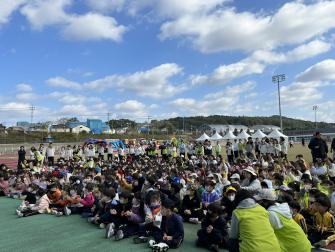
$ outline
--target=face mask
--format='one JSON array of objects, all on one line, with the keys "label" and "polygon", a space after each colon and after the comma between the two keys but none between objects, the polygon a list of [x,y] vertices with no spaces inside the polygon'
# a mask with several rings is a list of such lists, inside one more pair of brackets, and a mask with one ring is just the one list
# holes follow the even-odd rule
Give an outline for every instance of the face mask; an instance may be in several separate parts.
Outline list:
[{"label": "face mask", "polygon": [[233,195],[228,195],[229,202],[230,200],[231,202],[234,201],[235,197],[234,193]]},{"label": "face mask", "polygon": [[153,209],[156,209],[160,207],[160,204],[156,203],[153,203],[149,206]]}]

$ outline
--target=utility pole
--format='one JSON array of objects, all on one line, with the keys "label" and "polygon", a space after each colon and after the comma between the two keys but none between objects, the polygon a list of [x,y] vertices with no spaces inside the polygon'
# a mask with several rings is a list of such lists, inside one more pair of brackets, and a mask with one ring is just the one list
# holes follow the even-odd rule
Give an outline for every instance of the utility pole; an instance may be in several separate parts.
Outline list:
[{"label": "utility pole", "polygon": [[149,136],[150,126],[149,122],[151,118],[152,117],[148,116],[147,121],[147,133]]},{"label": "utility pole", "polygon": [[286,77],[285,74],[282,74],[278,75],[272,76],[272,81],[273,83],[277,83],[278,93],[279,108],[280,124],[280,128],[283,133],[282,117],[281,108],[281,104],[280,87],[280,82],[286,81],[285,80]]},{"label": "utility pole", "polygon": [[33,123],[34,112],[36,109],[36,107],[32,105],[32,106],[29,107],[29,109],[31,112],[31,126]]},{"label": "utility pole", "polygon": [[185,116],[183,116],[183,134],[185,134]]},{"label": "utility pole", "polygon": [[110,118],[111,113],[109,111],[107,114],[107,121],[109,124]]},{"label": "utility pole", "polygon": [[316,105],[315,106],[314,104],[313,109],[315,113],[315,129],[317,129],[317,111],[319,107]]}]

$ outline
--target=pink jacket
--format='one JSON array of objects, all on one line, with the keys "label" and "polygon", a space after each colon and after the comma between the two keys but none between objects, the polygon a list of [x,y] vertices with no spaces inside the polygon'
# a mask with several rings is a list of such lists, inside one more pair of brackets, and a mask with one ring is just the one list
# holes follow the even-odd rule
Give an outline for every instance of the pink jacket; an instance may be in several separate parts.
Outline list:
[{"label": "pink jacket", "polygon": [[88,207],[92,207],[94,203],[95,200],[92,192],[90,192],[90,193],[86,195],[83,199],[82,198],[80,202],[83,206]]},{"label": "pink jacket", "polygon": [[45,213],[47,209],[48,209],[51,202],[50,201],[47,195],[48,194],[46,194],[42,196],[36,203],[32,208],[32,210],[36,210],[40,213]]}]

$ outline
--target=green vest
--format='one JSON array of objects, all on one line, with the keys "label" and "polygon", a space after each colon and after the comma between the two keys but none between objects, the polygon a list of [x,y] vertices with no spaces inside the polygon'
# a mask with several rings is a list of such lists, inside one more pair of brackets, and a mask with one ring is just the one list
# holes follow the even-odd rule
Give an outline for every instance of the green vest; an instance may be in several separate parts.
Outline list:
[{"label": "green vest", "polygon": [[219,154],[221,154],[221,145],[217,144],[215,147],[215,152]]},{"label": "green vest", "polygon": [[36,158],[38,162],[41,162],[43,160],[43,156],[37,151],[34,153]]},{"label": "green vest", "polygon": [[277,229],[275,230],[275,234],[279,242],[281,248],[283,252],[310,252],[311,250],[311,245],[306,235],[302,229],[293,219],[289,219],[282,215],[276,212],[276,214],[280,220],[283,226],[281,229]]},{"label": "green vest", "polygon": [[234,213],[237,218],[239,222],[239,228],[240,252],[281,252],[280,246],[273,229],[269,221],[269,213],[264,208],[259,205],[253,208],[242,209],[235,209]]},{"label": "green vest", "polygon": [[168,149],[167,148],[163,148],[162,151],[162,155],[167,155],[168,153]]}]

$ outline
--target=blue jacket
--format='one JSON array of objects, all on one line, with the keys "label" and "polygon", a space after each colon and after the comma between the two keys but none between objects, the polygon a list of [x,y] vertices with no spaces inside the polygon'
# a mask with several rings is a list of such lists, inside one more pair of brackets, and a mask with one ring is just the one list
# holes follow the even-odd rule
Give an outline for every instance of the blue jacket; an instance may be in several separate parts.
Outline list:
[{"label": "blue jacket", "polygon": [[173,239],[183,239],[184,237],[184,229],[182,220],[181,216],[178,215],[174,213],[169,217],[163,216],[161,227],[162,231],[168,235],[173,237]]}]

